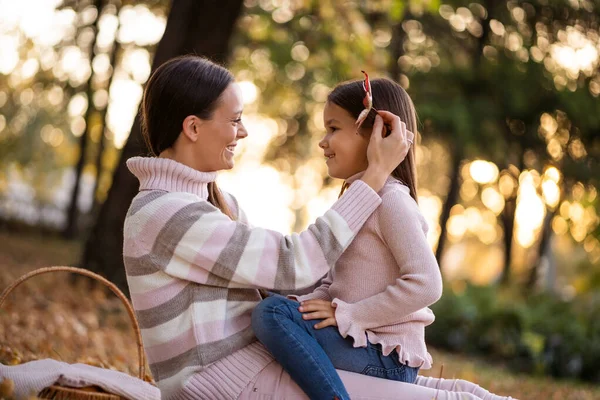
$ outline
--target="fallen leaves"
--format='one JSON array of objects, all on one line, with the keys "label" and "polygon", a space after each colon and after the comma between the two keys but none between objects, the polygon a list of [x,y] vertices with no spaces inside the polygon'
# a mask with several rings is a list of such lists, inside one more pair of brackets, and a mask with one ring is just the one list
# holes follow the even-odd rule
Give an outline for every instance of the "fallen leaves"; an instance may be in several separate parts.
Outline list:
[{"label": "fallen leaves", "polygon": [[7,399],[12,397],[14,392],[14,383],[10,378],[9,380],[8,378],[3,380],[0,384],[0,398]]},{"label": "fallen leaves", "polygon": [[[138,357],[135,336],[129,316],[119,299],[111,292],[87,277],[82,277],[63,272],[57,272],[31,278],[15,289],[0,310],[0,364],[13,365],[39,359],[50,358],[70,363],[83,363],[124,372],[134,376],[138,375]],[[5,262],[0,269],[0,291],[20,276],[38,267],[54,265],[75,265],[79,252],[78,245],[70,242],[38,239],[29,241],[0,234],[0,261]],[[16,262],[6,258],[6,254],[14,253],[16,248],[20,252]],[[58,243],[62,243],[62,250],[56,248]]]}]

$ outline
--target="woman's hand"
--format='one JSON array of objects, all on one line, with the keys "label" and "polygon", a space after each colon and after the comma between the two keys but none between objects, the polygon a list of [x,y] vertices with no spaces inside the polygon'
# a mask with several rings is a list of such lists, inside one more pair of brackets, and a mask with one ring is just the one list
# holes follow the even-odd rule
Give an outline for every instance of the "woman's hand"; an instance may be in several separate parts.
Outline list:
[{"label": "woman's hand", "polygon": [[337,322],[335,316],[335,306],[331,302],[323,300],[308,300],[300,303],[299,311],[303,313],[303,319],[307,320],[321,319],[324,320],[314,325],[314,329],[321,329],[330,326],[337,326]]},{"label": "woman's hand", "polygon": [[[367,151],[368,167],[364,175],[361,179],[371,186],[374,190],[379,191],[383,186],[387,178],[392,172],[405,158],[414,140],[414,133],[406,129],[406,124],[401,121],[399,117],[392,113],[380,110],[376,117]],[[385,124],[392,128],[389,135],[384,138]]]}]

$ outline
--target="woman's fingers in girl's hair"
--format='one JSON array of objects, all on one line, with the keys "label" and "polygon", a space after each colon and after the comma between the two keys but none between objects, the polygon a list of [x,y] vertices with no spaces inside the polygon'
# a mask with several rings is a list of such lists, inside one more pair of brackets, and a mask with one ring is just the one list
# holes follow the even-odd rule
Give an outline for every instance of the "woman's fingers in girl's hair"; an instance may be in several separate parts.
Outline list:
[{"label": "woman's fingers in girl's hair", "polygon": [[412,144],[414,140],[414,133],[406,129],[406,123],[401,120],[398,116],[388,111],[378,110],[378,115],[381,117],[384,124],[391,126],[392,132],[399,132],[402,137],[410,144]]},{"label": "woman's fingers in girl's hair", "polygon": [[[403,124],[403,123],[398,116],[388,111],[378,110],[378,116],[381,117],[381,122],[384,124],[390,125],[392,130],[393,131],[397,131],[402,129],[400,125]],[[378,119],[376,117],[376,124]]]},{"label": "woman's fingers in girl's hair", "polygon": [[414,140],[414,133],[408,130],[405,123],[396,115],[390,112],[386,111],[379,110],[378,114],[382,119],[384,123],[390,126],[392,130],[388,137],[390,136],[397,135],[400,139],[399,141],[400,147],[397,149],[402,157],[402,162],[407,155]]},{"label": "woman's fingers in girl's hair", "polygon": [[413,145],[415,138],[415,133],[414,133],[411,131],[406,129],[406,138],[407,140],[410,145]]},{"label": "woman's fingers in girl's hair", "polygon": [[373,139],[373,138],[377,139],[384,136],[384,121],[380,116],[376,116],[375,119],[372,130],[371,138]]}]

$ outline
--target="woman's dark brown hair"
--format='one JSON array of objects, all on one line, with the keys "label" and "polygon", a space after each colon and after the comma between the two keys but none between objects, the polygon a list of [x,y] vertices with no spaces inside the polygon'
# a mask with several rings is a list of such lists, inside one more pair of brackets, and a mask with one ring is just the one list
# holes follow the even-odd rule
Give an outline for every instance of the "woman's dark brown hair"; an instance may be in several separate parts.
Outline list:
[{"label": "woman's dark brown hair", "polygon": [[[141,114],[142,126],[142,133],[146,144],[151,154],[156,156],[173,145],[181,133],[184,119],[188,116],[193,115],[205,120],[210,120],[220,101],[221,95],[234,80],[233,75],[226,69],[204,58],[197,56],[189,55],[172,59],[163,64],[152,74],[147,83],[144,91]],[[232,219],[235,219],[215,181],[208,184],[208,201]]]},{"label": "woman's dark brown hair", "polygon": [[[373,109],[388,111],[398,116],[406,125],[406,129],[416,134],[417,130],[417,122],[415,109],[411,99],[403,88],[398,84],[388,79],[382,78],[370,80],[373,96]],[[355,120],[364,108],[362,101],[365,95],[362,81],[353,81],[339,84],[329,95],[327,101],[337,105],[346,110]],[[391,175],[409,187],[411,196],[417,201],[415,157],[415,145],[411,147],[406,157],[394,170]],[[371,132],[375,119],[376,111],[372,109],[360,129],[361,135],[367,135]],[[348,186],[346,182],[342,187],[342,193]]]}]

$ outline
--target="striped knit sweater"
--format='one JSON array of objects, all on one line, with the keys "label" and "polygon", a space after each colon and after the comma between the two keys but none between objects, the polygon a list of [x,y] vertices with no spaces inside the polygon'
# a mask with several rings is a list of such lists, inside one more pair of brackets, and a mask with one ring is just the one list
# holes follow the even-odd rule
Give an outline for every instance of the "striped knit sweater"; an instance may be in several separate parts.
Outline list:
[{"label": "striped knit sweater", "polygon": [[380,196],[362,181],[356,182],[329,210],[304,232],[287,236],[261,228],[252,228],[245,223],[245,217],[232,196],[225,196],[239,218],[234,222],[208,202],[208,183],[214,181],[216,174],[200,172],[169,159],[135,157],[127,161],[128,168],[140,180],[140,192],[133,200],[124,223],[124,261],[133,305],[142,330],[142,335],[151,371],[161,390],[163,399],[236,399],[243,389],[272,359],[266,350],[257,342],[251,328],[251,312],[260,300],[258,289],[295,290],[312,285],[328,272],[365,222],[381,202]]}]

